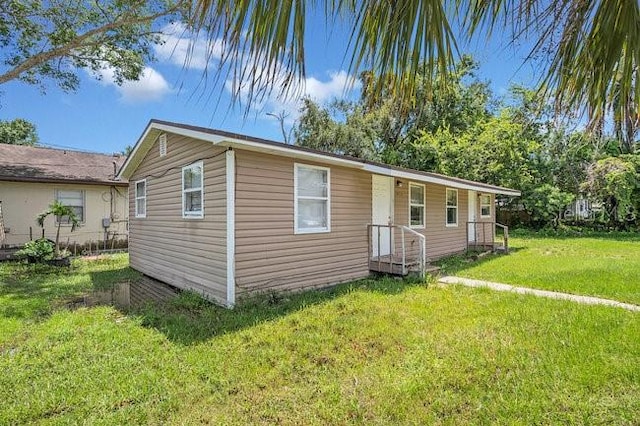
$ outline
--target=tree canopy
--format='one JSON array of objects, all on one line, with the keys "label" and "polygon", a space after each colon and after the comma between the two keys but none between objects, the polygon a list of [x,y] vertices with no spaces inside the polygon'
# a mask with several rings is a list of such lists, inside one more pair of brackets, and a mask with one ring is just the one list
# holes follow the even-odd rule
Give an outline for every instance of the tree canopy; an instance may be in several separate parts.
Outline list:
[{"label": "tree canopy", "polygon": [[18,118],[10,121],[8,120],[0,120],[0,143],[20,145],[28,145],[32,146],[37,144],[39,139],[37,133],[35,125],[26,120]]},{"label": "tree canopy", "polygon": [[139,78],[146,62],[153,58],[152,44],[162,42],[158,27],[162,19],[168,20],[178,18],[186,2],[181,0],[154,0],[150,1],[124,0],[93,1],[89,0],[72,1],[7,0],[0,3],[0,84],[16,79],[26,83],[39,86],[44,92],[47,80],[52,80],[64,90],[75,90],[79,85],[78,69],[98,71],[108,68],[112,71],[116,83]]}]

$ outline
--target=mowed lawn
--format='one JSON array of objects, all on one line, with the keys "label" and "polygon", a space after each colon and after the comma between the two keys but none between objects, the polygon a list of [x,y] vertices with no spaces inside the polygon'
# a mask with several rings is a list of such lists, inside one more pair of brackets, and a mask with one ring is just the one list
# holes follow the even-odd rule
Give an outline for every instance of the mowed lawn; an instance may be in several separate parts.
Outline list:
[{"label": "mowed lawn", "polygon": [[511,239],[512,254],[505,256],[491,256],[479,262],[468,264],[455,262],[445,271],[459,276],[584,295],[597,296],[640,305],[640,234],[634,233],[625,234],[617,233],[568,238],[539,237],[534,233],[526,233],[519,237]]},{"label": "mowed lawn", "polygon": [[64,301],[86,290],[138,277],[128,268],[126,255],[106,260],[80,263],[70,272],[34,271],[25,265],[0,264],[0,424],[302,424],[637,424],[640,414],[640,316],[624,310],[458,287],[445,287],[387,279],[358,281],[330,289],[280,297],[268,296],[245,303],[233,311],[215,307],[188,293],[170,303],[125,313],[110,306],[66,310]]}]

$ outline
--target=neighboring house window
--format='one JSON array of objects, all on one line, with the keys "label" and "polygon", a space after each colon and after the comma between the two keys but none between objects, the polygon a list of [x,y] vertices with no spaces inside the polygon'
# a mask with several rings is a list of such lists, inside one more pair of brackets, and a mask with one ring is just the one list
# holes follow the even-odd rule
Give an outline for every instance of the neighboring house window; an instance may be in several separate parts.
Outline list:
[{"label": "neighboring house window", "polygon": [[409,187],[410,197],[409,195],[410,209],[410,226],[414,228],[425,228],[425,186],[421,184],[411,183],[410,182]]},{"label": "neighboring house window", "polygon": [[[56,190],[56,200],[65,206],[70,207],[74,212],[80,222],[85,222],[85,195],[83,190]],[[59,223],[68,224],[70,223],[68,216],[64,216],[55,220]]]},{"label": "neighboring house window", "polygon": [[330,231],[330,169],[323,167],[295,164],[294,171],[294,228],[296,233],[303,233],[326,232]]},{"label": "neighboring house window", "polygon": [[203,208],[203,163],[201,161],[182,168],[182,194],[183,218],[200,218],[204,217]]},{"label": "neighboring house window", "polygon": [[135,182],[135,217],[142,218],[146,217],[146,180],[147,179]]},{"label": "neighboring house window", "polygon": [[481,195],[480,200],[481,213],[481,217],[486,218],[492,217],[491,216],[491,196],[489,195]]},{"label": "neighboring house window", "polygon": [[458,226],[458,189],[446,189],[446,226]]}]

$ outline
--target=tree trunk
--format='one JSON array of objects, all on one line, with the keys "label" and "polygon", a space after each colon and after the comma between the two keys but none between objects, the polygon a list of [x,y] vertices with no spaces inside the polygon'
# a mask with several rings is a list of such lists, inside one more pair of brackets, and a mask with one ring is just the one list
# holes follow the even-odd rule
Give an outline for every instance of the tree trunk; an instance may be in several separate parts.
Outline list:
[{"label": "tree trunk", "polygon": [[61,225],[62,223],[60,219],[62,218],[59,218],[59,220],[56,233],[55,246],[55,255],[56,259],[60,255],[59,248],[59,238]]}]

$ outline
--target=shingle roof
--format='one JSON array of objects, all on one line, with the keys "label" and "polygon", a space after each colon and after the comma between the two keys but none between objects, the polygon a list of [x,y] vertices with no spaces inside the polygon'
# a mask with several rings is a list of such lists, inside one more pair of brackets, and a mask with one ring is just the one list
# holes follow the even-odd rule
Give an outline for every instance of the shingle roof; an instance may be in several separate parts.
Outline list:
[{"label": "shingle roof", "polygon": [[80,183],[107,183],[113,185],[126,185],[125,181],[115,181],[115,172],[124,163],[125,157],[120,155],[113,155],[92,153],[60,149],[14,145],[0,143],[0,181],[52,182],[63,183],[67,182]]}]

